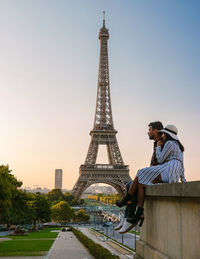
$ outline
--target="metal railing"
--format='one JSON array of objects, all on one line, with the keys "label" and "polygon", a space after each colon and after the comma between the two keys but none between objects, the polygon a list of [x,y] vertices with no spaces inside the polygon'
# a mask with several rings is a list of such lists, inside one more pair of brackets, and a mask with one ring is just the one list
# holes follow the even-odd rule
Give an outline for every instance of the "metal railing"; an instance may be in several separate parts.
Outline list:
[{"label": "metal railing", "polygon": [[127,165],[118,165],[102,164],[98,164],[92,165],[86,164],[88,165],[81,165],[81,167],[79,168],[84,169],[105,169],[109,170],[118,169],[127,169],[125,170],[129,169],[129,166]]}]

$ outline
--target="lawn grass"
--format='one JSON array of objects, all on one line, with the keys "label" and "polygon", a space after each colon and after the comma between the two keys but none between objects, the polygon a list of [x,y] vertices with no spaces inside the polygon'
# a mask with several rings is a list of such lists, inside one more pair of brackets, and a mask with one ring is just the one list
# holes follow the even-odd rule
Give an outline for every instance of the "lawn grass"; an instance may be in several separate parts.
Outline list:
[{"label": "lawn grass", "polygon": [[52,245],[54,241],[55,240],[11,240],[9,241],[5,241],[0,243],[0,256],[9,256],[24,255],[28,256],[33,255],[43,255],[45,254],[44,251],[48,251]]},{"label": "lawn grass", "polygon": [[85,205],[90,206],[102,206],[102,202],[101,204],[99,201],[96,201],[88,199],[84,199],[84,201]]},{"label": "lawn grass", "polygon": [[37,239],[56,238],[58,234],[58,232],[50,232],[53,230],[59,230],[62,228],[49,228],[47,229],[42,230],[35,232],[28,232],[27,235],[17,236],[13,236],[11,235],[5,236],[12,239]]},{"label": "lawn grass", "polygon": [[[48,228],[48,229],[37,231],[39,232],[31,232],[26,235],[22,236],[5,236],[7,237],[12,239],[12,240],[0,242],[0,256],[34,256],[45,255],[47,252],[51,247],[54,241],[58,234],[58,232],[50,232],[53,230],[58,230],[61,228]],[[48,239],[52,239],[53,240],[48,240]]]}]

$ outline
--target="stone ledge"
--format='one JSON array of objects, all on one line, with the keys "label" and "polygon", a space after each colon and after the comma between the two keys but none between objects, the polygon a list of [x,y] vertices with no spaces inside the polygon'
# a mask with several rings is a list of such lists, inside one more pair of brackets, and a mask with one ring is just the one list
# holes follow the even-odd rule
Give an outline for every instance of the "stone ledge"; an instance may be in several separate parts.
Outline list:
[{"label": "stone ledge", "polygon": [[145,242],[144,242],[141,240],[136,240],[136,257],[135,258],[137,259],[145,257],[144,256],[144,248]]},{"label": "stone ledge", "polygon": [[156,250],[148,245],[147,243],[140,240],[137,240],[136,243],[136,254],[135,259],[168,259],[170,258],[166,255],[157,250]]},{"label": "stone ledge", "polygon": [[149,196],[169,197],[193,197],[200,198],[200,181],[193,181],[191,182],[180,183],[162,184],[157,184],[153,186],[147,186],[146,189],[146,195]]}]

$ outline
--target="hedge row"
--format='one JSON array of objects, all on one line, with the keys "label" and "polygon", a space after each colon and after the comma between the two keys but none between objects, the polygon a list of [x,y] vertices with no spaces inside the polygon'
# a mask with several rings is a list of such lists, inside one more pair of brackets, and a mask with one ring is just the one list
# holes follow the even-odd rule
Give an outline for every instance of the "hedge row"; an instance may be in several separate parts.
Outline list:
[{"label": "hedge row", "polygon": [[73,232],[79,240],[89,251],[96,259],[119,259],[119,256],[113,255],[105,248],[98,244],[97,244],[86,236],[80,231],[72,227],[71,228]]}]

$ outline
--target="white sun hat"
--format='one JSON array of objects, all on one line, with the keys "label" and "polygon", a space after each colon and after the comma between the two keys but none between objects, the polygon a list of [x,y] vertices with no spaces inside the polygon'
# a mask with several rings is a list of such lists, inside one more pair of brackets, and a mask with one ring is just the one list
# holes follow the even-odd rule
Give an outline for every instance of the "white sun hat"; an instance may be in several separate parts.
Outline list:
[{"label": "white sun hat", "polygon": [[178,130],[175,125],[170,124],[170,125],[165,126],[162,130],[159,130],[159,132],[163,132],[168,134],[169,135],[174,139],[177,140],[179,140],[177,136]]}]

